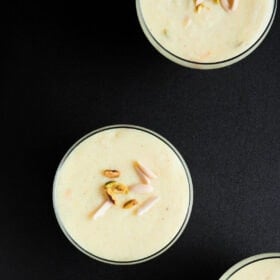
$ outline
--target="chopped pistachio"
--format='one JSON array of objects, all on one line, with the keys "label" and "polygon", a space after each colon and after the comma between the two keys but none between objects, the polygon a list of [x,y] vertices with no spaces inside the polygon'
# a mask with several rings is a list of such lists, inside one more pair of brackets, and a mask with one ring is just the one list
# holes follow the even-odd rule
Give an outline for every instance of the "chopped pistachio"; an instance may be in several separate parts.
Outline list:
[{"label": "chopped pistachio", "polygon": [[118,170],[112,169],[107,169],[103,171],[103,175],[109,178],[116,178],[120,176],[120,172]]},{"label": "chopped pistachio", "polygon": [[138,204],[138,201],[136,199],[132,199],[124,203],[123,208],[126,209],[132,208],[134,206]]},{"label": "chopped pistachio", "polygon": [[118,194],[127,194],[128,192],[128,187],[125,185],[121,183],[114,181],[110,181],[104,184],[104,188],[109,200],[114,204],[116,204],[116,199],[115,195]]},{"label": "chopped pistachio", "polygon": [[195,7],[195,11],[198,13],[202,12],[200,11],[206,6],[204,4],[200,4]]},{"label": "chopped pistachio", "polygon": [[128,192],[128,187],[125,185],[119,182],[115,181],[110,181],[106,183],[105,183],[104,187],[106,191],[111,190],[109,191],[113,194],[127,194]]}]

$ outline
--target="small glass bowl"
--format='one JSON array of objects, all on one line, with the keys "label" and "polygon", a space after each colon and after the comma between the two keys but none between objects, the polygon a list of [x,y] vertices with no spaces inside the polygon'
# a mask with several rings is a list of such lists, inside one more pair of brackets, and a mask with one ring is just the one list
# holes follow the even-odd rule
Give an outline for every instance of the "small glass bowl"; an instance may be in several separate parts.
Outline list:
[{"label": "small glass bowl", "polygon": [[274,253],[265,253],[252,256],[242,260],[230,268],[221,276],[219,280],[230,280],[232,276],[233,276],[239,271],[243,268],[250,265],[251,264],[260,261],[268,259],[280,258],[280,253],[276,253],[276,252]]},{"label": "small glass bowl", "polygon": [[[183,158],[174,146],[170,142],[160,135],[155,132],[143,127],[132,125],[122,124],[118,124],[100,128],[89,133],[84,136],[75,143],[70,148],[66,153],[62,159],[57,169],[54,180],[53,185],[53,191],[52,195],[53,201],[53,206],[56,218],[60,227],[64,234],[71,243],[78,249],[83,253],[93,259],[106,263],[117,265],[128,265],[141,263],[152,259],[160,255],[173,245],[182,234],[189,220],[192,209],[193,203],[193,186],[191,176],[187,165]],[[156,137],[167,145],[176,155],[184,168],[186,176],[188,181],[189,189],[189,199],[187,207],[187,211],[183,222],[180,228],[172,240],[157,252],[153,254],[143,258],[129,261],[118,261],[102,258],[98,256],[93,254],[82,247],[75,241],[67,231],[63,224],[63,222],[60,218],[55,202],[55,191],[56,181],[58,177],[59,172],[64,163],[73,150],[81,143],[85,140],[93,135],[106,130],[114,129],[117,128],[126,128],[138,130],[148,133]]]},{"label": "small glass bowl", "polygon": [[201,62],[188,60],[181,57],[171,52],[158,42],[158,41],[153,35],[146,24],[142,13],[141,6],[141,0],[136,0],[136,6],[137,16],[141,27],[149,42],[153,45],[156,50],[168,59],[182,66],[195,69],[207,70],[212,69],[216,69],[228,66],[233,64],[245,58],[257,48],[262,42],[264,40],[270,29],[274,20],[277,8],[277,0],[274,0],[274,4],[272,13],[267,25],[265,29],[256,42],[252,45],[246,50],[238,55],[226,60],[214,62]]}]

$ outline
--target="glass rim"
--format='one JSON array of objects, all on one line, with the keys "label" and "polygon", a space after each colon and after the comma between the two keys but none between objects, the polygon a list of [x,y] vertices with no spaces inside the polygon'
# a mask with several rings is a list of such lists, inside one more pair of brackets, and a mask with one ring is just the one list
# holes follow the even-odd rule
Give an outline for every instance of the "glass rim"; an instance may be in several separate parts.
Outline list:
[{"label": "glass rim", "polygon": [[241,270],[245,267],[257,262],[260,261],[268,259],[280,258],[280,252],[271,252],[269,253],[263,253],[251,256],[244,259],[243,259],[232,266],[218,279],[221,280],[230,280],[231,277],[235,275],[234,274]]},{"label": "glass rim", "polygon": [[[156,132],[144,127],[135,125],[127,124],[115,124],[101,127],[90,132],[86,134],[77,140],[66,152],[62,158],[56,170],[53,182],[52,195],[52,200],[53,208],[55,215],[57,221],[60,228],[68,240],[80,251],[91,258],[100,261],[104,263],[116,265],[129,265],[141,263],[145,262],[154,258],[162,254],[174,244],[178,239],[181,235],[185,229],[189,221],[192,210],[193,204],[193,185],[191,175],[187,164],[182,156],[179,152],[167,139]],[[62,221],[57,211],[55,201],[55,187],[59,172],[63,165],[66,160],[73,150],[81,143],[90,137],[96,134],[106,130],[114,129],[116,128],[125,128],[139,130],[145,132],[154,136],[160,140],[164,143],[174,152],[181,163],[184,169],[188,183],[189,194],[188,205],[185,217],[179,229],[176,233],[174,237],[163,247],[154,253],[145,257],[138,259],[127,261],[117,261],[104,258],[98,256],[88,251],[80,245],[73,239],[64,226]]]},{"label": "glass rim", "polygon": [[277,9],[277,0],[273,0],[274,2],[273,9],[269,20],[264,30],[255,42],[242,52],[230,58],[213,62],[200,62],[186,59],[173,53],[163,46],[154,36],[151,32],[146,23],[143,16],[140,2],[142,0],[136,0],[136,10],[138,19],[141,27],[143,31],[147,38],[154,47],[163,55],[172,61],[186,67],[192,67],[188,65],[195,65],[205,67],[200,69],[207,69],[206,67],[220,68],[221,67],[232,64],[239,61],[244,58],[257,48],[264,39],[268,33],[274,21]]}]

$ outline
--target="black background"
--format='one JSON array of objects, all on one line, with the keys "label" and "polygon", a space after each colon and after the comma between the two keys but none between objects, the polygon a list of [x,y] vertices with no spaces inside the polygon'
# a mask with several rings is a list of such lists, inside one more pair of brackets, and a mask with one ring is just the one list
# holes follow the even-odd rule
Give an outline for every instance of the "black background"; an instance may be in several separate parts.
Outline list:
[{"label": "black background", "polygon": [[[174,277],[182,272],[186,279],[217,279],[230,266],[243,258],[262,252],[280,251],[280,95],[279,76],[280,54],[279,17],[277,17],[268,36],[258,49],[243,61],[224,69],[207,71],[190,70],[177,65],[162,57],[149,43],[142,32],[137,20],[134,1],[105,1],[101,4],[93,1],[90,5],[79,2],[62,7],[50,4],[12,3],[12,7],[1,10],[8,16],[8,20],[2,22],[3,68],[4,72],[1,108],[4,125],[2,132],[2,169],[3,178],[1,186],[0,279],[151,279],[157,277]],[[118,123],[126,123],[144,126],[161,134],[174,144],[188,163],[194,184],[194,205],[190,221],[183,234],[173,247],[159,257],[146,263],[124,267],[102,264],[80,253],[64,236],[57,224],[52,207],[52,182],[58,163],[68,148],[79,138],[90,131],[103,126]]]}]

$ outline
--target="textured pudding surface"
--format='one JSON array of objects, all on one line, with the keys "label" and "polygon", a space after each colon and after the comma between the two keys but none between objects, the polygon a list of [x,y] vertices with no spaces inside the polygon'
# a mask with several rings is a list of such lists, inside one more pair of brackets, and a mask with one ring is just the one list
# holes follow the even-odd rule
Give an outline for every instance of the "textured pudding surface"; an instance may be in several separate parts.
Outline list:
[{"label": "textured pudding surface", "polygon": [[[81,247],[92,255],[112,261],[134,261],[150,256],[162,249],[173,239],[184,224],[190,202],[189,180],[182,162],[173,150],[164,142],[157,137],[145,131],[131,128],[113,128],[91,135],[75,147],[66,158],[57,172],[54,187],[54,207],[60,223],[69,236]],[[103,216],[93,220],[92,214],[106,199],[102,191],[102,187],[109,179],[103,176],[102,172],[106,169],[115,169],[120,171],[120,176],[116,180],[129,186],[139,183],[140,179],[133,165],[138,159],[148,167],[158,176],[149,183],[154,187],[153,193],[135,193],[130,191],[127,195],[118,195],[117,205],[113,205]],[[140,216],[136,214],[138,205],[128,209],[122,209],[123,203],[130,199],[136,199],[141,206],[151,195],[156,195],[159,199],[155,205],[147,212]]]},{"label": "textured pudding surface", "polygon": [[247,0],[239,1],[239,6],[234,12],[226,12],[217,1],[211,0],[207,0],[203,2],[204,7],[197,11],[193,0],[140,0],[140,6],[144,21],[148,29],[153,36],[166,50],[179,57],[194,62],[207,63],[223,61],[234,57],[242,53],[251,47],[262,35],[269,23],[273,12],[274,0]]}]

